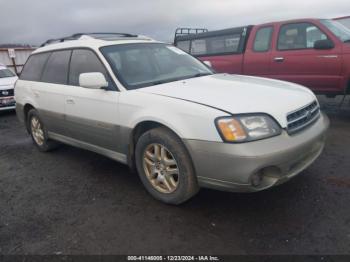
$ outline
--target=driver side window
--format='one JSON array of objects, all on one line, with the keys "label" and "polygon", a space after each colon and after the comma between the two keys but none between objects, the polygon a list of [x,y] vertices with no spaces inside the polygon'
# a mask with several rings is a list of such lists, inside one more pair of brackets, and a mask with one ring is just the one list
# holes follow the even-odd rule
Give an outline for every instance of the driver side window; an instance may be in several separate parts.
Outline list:
[{"label": "driver side window", "polygon": [[289,50],[308,49],[313,48],[316,41],[320,40],[324,40],[328,39],[326,35],[316,26],[310,23],[295,23],[291,24],[287,24],[282,26],[279,33],[278,42],[278,50]]},{"label": "driver side window", "polygon": [[77,49],[73,51],[71,59],[69,77],[69,85],[75,86],[79,86],[79,78],[80,74],[85,73],[98,72],[102,73],[105,77],[109,84],[107,89],[115,90],[111,80],[104,66],[98,58],[95,53],[90,50],[84,49]]}]

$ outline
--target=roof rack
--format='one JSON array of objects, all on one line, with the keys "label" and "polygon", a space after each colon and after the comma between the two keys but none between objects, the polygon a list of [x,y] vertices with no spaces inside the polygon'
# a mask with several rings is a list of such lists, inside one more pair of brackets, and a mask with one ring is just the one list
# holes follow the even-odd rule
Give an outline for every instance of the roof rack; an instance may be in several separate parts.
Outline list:
[{"label": "roof rack", "polygon": [[51,44],[74,40],[78,40],[82,37],[85,36],[96,39],[107,40],[117,40],[124,37],[131,37],[136,38],[139,36],[137,35],[125,33],[113,33],[107,32],[109,33],[103,33],[99,32],[97,33],[76,33],[70,36],[54,39],[50,39],[48,40],[39,47],[42,47]]},{"label": "roof rack", "polygon": [[208,32],[208,29],[204,28],[177,28],[175,32],[175,36],[174,41],[178,36],[182,35],[195,34]]}]

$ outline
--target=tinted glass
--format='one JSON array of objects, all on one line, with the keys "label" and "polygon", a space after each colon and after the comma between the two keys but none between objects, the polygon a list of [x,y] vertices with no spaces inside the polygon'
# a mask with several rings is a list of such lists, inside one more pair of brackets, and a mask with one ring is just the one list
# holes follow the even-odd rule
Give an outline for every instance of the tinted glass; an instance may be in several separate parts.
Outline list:
[{"label": "tinted glass", "polygon": [[48,60],[41,79],[44,82],[59,84],[67,84],[68,72],[69,58],[70,60],[71,51],[56,51],[51,54],[51,55]]},{"label": "tinted glass", "polygon": [[218,36],[207,38],[208,54],[213,54],[230,53],[234,53],[238,51],[239,44],[241,36],[238,34],[234,35],[228,35]]},{"label": "tinted glass", "polygon": [[71,61],[69,79],[69,83],[70,85],[79,86],[79,78],[80,74],[85,73],[99,72],[103,74],[108,82],[109,83],[109,87],[111,87],[111,81],[107,73],[105,68],[98,58],[96,54],[93,51],[85,49],[80,49],[78,50],[73,50]]},{"label": "tinted glass", "polygon": [[231,35],[224,35],[204,38],[202,39],[192,40],[191,50],[191,54],[196,55],[210,55],[230,53],[234,53],[238,52],[239,45],[241,37],[241,35],[239,34],[235,34]]},{"label": "tinted glass", "polygon": [[270,48],[271,39],[272,35],[273,28],[271,27],[266,27],[259,29],[256,34],[253,50],[257,52],[265,52],[269,50]]},{"label": "tinted glass", "polygon": [[43,53],[41,54],[37,54],[30,56],[21,73],[20,78],[20,79],[24,80],[35,81],[40,81],[41,75],[46,62],[50,54],[51,53]]},{"label": "tinted glass", "polygon": [[198,77],[205,75],[212,74],[212,71],[209,69],[199,61],[182,50],[170,45],[153,43],[149,44],[139,43],[141,44],[127,44],[111,46],[101,48],[102,53],[103,53],[111,66],[114,72],[127,89],[133,89],[185,79],[189,78]]},{"label": "tinted glass", "polygon": [[176,45],[179,48],[188,53],[190,52],[190,42],[189,40],[187,41],[178,41]]},{"label": "tinted glass", "polygon": [[305,49],[314,47],[314,43],[319,40],[324,40],[328,37],[318,28],[314,25],[309,23],[295,23],[293,24],[282,25],[279,35],[278,44],[278,50],[282,50]]},{"label": "tinted glass", "polygon": [[0,78],[4,78],[11,77],[15,76],[13,72],[8,69],[0,69]]}]

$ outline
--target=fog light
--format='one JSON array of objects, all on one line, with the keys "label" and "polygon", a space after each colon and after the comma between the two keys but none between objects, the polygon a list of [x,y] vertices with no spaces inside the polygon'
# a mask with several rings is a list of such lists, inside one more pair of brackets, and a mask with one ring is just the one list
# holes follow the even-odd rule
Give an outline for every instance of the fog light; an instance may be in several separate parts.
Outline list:
[{"label": "fog light", "polygon": [[259,174],[254,174],[253,176],[252,174],[251,181],[252,185],[255,187],[257,187],[261,184],[262,180],[262,176]]}]

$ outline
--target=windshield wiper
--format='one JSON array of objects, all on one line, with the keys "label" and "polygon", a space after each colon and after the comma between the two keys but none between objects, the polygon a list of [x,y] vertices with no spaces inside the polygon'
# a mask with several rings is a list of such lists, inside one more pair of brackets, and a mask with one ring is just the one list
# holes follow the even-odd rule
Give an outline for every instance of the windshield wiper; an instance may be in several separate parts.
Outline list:
[{"label": "windshield wiper", "polygon": [[199,77],[203,76],[212,75],[212,73],[197,73],[199,74],[196,74],[192,77]]},{"label": "windshield wiper", "polygon": [[342,41],[345,43],[350,43],[350,39],[348,39],[346,40]]},{"label": "windshield wiper", "polygon": [[212,75],[212,73],[197,73],[197,74],[182,78],[183,77],[170,79],[164,80],[162,80],[156,81],[149,83],[149,87],[150,86],[158,85],[170,82],[174,82],[176,81],[188,79],[193,78],[199,77],[203,76]]}]

